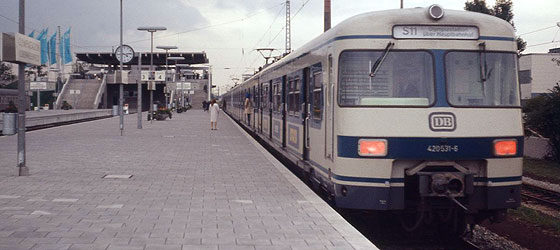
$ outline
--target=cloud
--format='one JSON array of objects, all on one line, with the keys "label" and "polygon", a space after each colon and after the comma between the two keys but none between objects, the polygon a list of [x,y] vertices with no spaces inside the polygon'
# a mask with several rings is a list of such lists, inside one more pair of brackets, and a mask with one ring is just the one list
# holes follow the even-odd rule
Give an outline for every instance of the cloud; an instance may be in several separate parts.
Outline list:
[{"label": "cloud", "polygon": [[[68,27],[72,27],[72,33],[73,43],[81,45],[76,50],[88,50],[92,51],[99,50],[109,51],[113,45],[119,45],[120,17],[120,5],[118,0],[111,0],[81,1],[69,0],[50,1],[34,0],[27,0],[26,5],[26,18],[27,34],[33,29],[39,31],[48,27],[51,35],[60,24],[63,33]],[[123,26],[126,36],[124,42],[148,39],[147,35],[135,29],[140,26],[166,26],[168,29],[167,33],[183,31],[191,27],[203,26],[211,23],[195,8],[179,1],[169,0],[123,0]],[[18,7],[16,1],[10,1],[14,3],[3,6],[1,14],[17,20]],[[2,29],[3,33],[7,31]]]}]

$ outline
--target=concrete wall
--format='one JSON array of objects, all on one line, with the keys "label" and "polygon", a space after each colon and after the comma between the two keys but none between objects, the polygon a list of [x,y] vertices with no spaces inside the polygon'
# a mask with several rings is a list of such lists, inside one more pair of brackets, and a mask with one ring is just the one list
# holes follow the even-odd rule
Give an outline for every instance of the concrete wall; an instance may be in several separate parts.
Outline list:
[{"label": "concrete wall", "polygon": [[545,138],[533,137],[525,137],[524,148],[524,156],[532,158],[541,159],[542,159],[550,155],[551,151],[551,149],[549,145],[549,140]]},{"label": "concrete wall", "polygon": [[530,84],[521,84],[522,99],[529,99],[533,94],[548,93],[551,88],[558,82],[560,81],[560,67],[551,59],[556,58],[560,59],[560,53],[544,53],[542,54],[532,54],[522,55],[519,60],[519,67],[520,71],[526,70],[530,70],[530,77],[532,78]]}]

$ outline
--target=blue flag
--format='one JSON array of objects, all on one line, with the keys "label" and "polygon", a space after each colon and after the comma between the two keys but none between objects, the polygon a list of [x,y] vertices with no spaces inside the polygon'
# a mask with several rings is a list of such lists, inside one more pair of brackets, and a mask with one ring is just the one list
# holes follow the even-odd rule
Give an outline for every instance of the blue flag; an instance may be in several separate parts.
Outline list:
[{"label": "blue flag", "polygon": [[63,49],[64,59],[63,57],[63,62],[64,64],[71,63],[72,61],[71,47],[70,40],[70,34],[71,28],[68,28],[68,29],[64,34],[62,39],[64,43]]},{"label": "blue flag", "polygon": [[60,55],[61,61],[60,63],[64,64],[64,47],[63,49],[64,45],[64,39],[62,36],[59,40],[58,52]]},{"label": "blue flag", "polygon": [[35,30],[33,30],[28,36],[32,38],[34,38],[34,34]]},{"label": "blue flag", "polygon": [[56,31],[51,37],[49,40],[49,63],[52,64],[56,64],[57,61],[56,56],[56,33],[57,35]]},{"label": "blue flag", "polygon": [[47,64],[48,60],[48,47],[47,38],[48,28],[43,30],[42,30],[40,34],[38,35],[36,39],[40,41],[41,49],[41,65],[43,65]]}]

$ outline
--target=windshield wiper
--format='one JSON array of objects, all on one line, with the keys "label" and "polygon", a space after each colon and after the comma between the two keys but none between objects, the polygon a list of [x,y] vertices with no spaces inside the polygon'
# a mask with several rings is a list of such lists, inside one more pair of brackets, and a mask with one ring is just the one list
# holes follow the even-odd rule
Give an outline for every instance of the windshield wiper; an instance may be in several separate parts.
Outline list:
[{"label": "windshield wiper", "polygon": [[480,51],[479,55],[480,61],[479,59],[480,69],[480,79],[482,86],[482,95],[485,96],[485,85],[487,78],[486,74],[487,68],[487,63],[485,49],[486,51],[486,46],[484,42],[480,43],[479,44]]},{"label": "windshield wiper", "polygon": [[369,75],[371,78],[375,77],[376,74],[380,67],[384,61],[388,53],[394,44],[393,42],[389,42],[386,47],[384,52],[382,56],[378,58],[372,67],[370,71]]}]

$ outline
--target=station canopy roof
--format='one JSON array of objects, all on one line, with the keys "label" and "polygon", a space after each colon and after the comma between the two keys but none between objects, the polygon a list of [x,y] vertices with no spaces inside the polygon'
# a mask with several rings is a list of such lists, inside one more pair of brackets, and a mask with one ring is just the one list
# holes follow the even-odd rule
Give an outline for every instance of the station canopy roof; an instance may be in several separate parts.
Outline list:
[{"label": "station canopy roof", "polygon": [[[76,57],[81,61],[94,64],[115,65],[119,65],[119,61],[115,57],[114,53],[110,52],[85,52],[83,53],[76,53]],[[180,64],[204,64],[209,63],[208,59],[205,52],[169,52],[167,57],[183,57],[186,59],[178,60],[173,60],[169,59],[168,62],[169,65]],[[166,65],[166,52],[153,52],[153,65]],[[142,62],[141,60],[142,65],[150,65],[150,52],[142,52],[141,54]],[[138,65],[138,58],[136,55],[131,61],[125,65]]]}]

